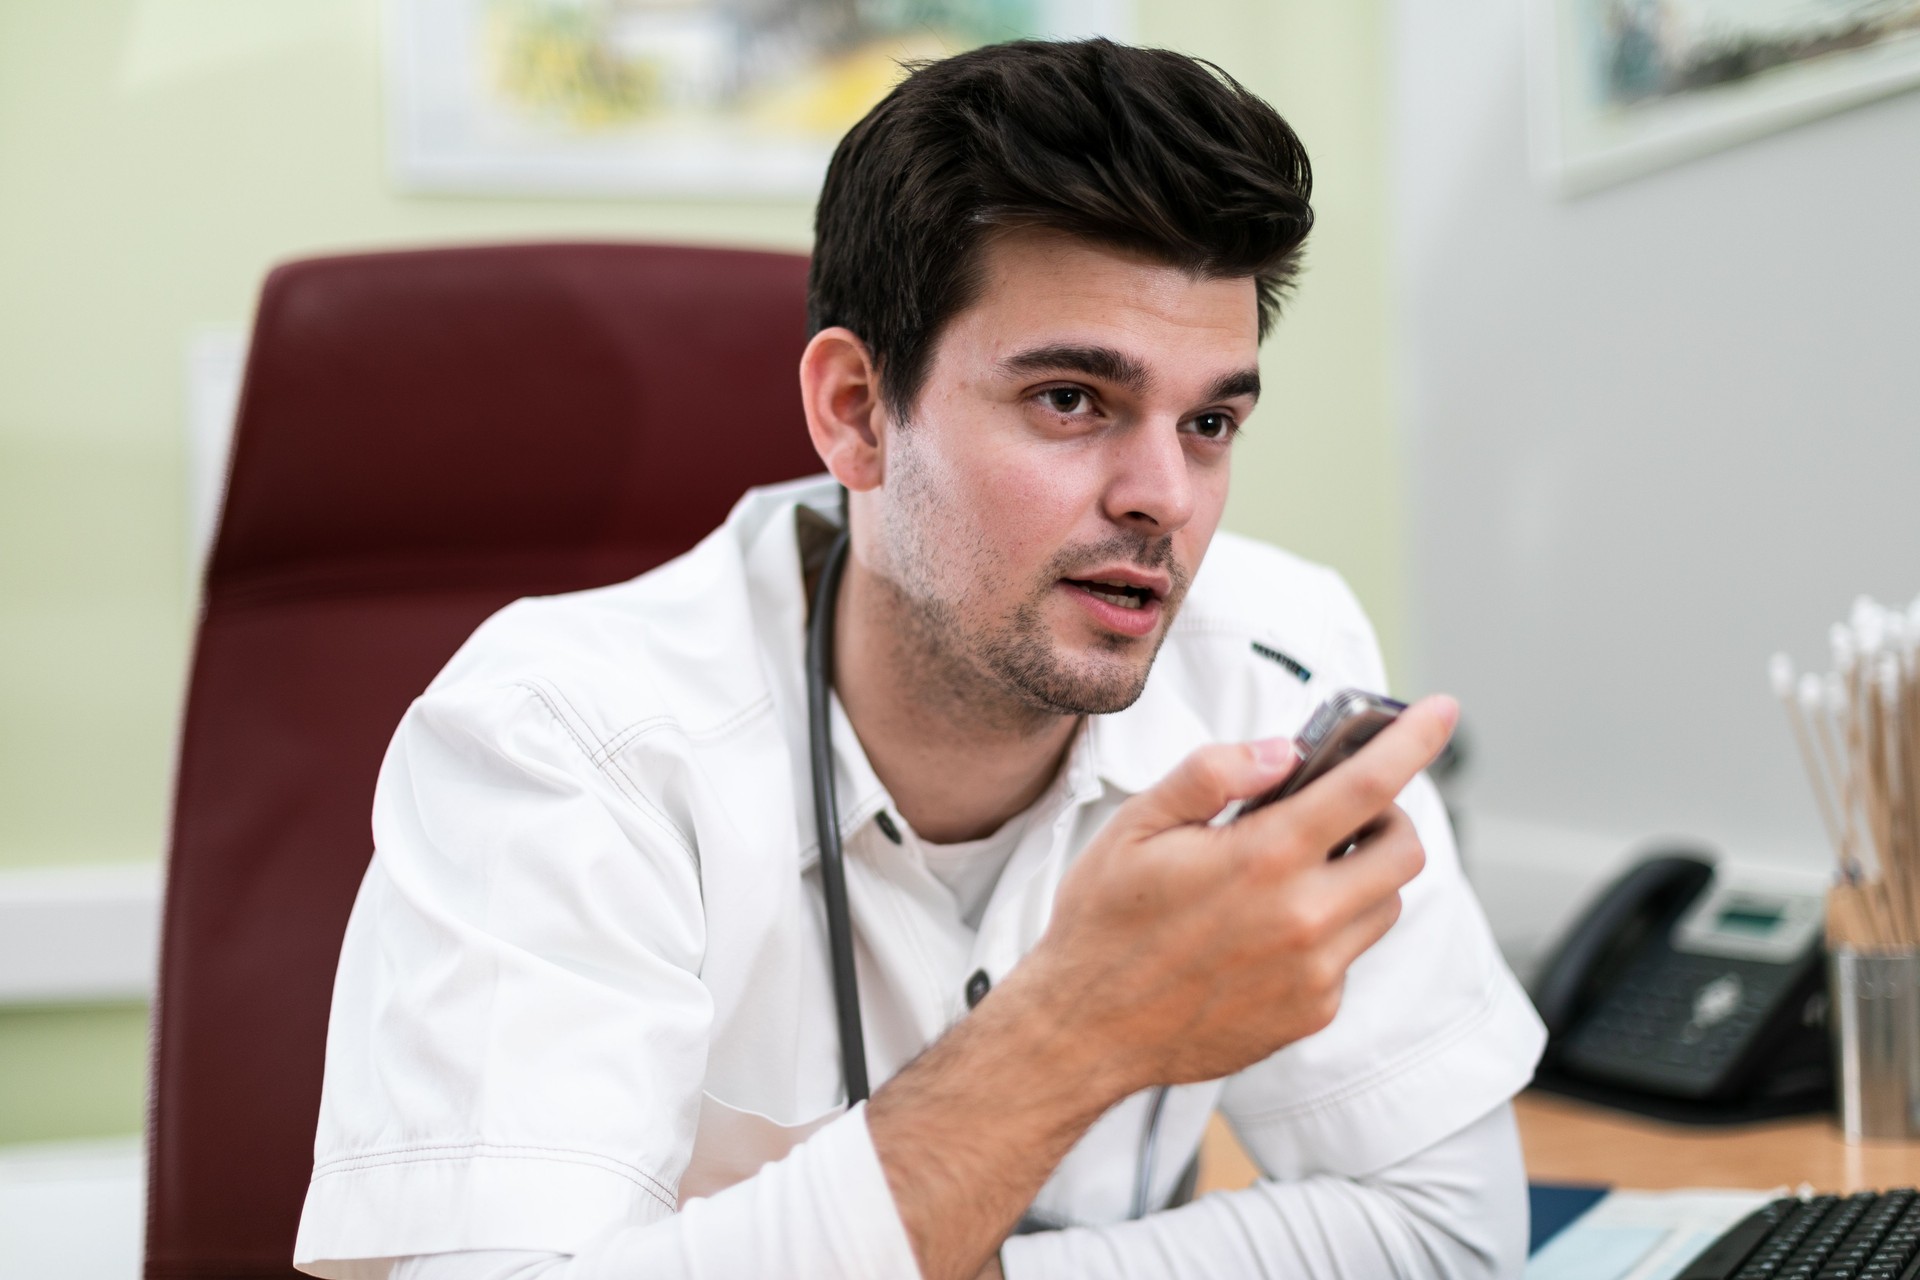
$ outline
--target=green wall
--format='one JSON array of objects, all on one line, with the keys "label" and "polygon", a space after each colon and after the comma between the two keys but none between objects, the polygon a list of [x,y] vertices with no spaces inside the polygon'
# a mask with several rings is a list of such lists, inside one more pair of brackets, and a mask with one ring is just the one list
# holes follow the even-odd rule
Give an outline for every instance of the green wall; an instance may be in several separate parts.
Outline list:
[{"label": "green wall", "polygon": [[[264,270],[284,258],[340,248],[539,237],[631,237],[805,248],[811,211],[804,202],[601,201],[427,197],[397,194],[385,177],[378,4],[371,0],[7,0],[0,4],[0,867],[155,859],[162,850],[173,741],[193,617],[186,506],[183,350],[190,331],[209,323],[244,324]],[[1268,392],[1239,457],[1229,525],[1340,566],[1374,614],[1393,661],[1402,637],[1398,458],[1391,432],[1384,213],[1384,17],[1378,1],[1139,0],[1139,39],[1209,56],[1271,99],[1299,129],[1315,159],[1318,220],[1301,295],[1264,356]],[[143,1096],[144,1010],[115,1007],[0,1011],[0,1142],[137,1129]]]}]

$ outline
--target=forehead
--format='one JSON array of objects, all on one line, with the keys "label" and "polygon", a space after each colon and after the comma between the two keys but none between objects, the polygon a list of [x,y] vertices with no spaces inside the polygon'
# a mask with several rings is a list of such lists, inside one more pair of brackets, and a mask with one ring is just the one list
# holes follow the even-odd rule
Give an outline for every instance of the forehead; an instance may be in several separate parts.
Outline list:
[{"label": "forehead", "polygon": [[1257,287],[1251,277],[1210,278],[1139,255],[1109,248],[1059,232],[1020,230],[992,237],[982,250],[980,289],[972,304],[953,317],[941,343],[942,353],[973,361],[989,360],[1040,343],[1095,343],[1118,347],[1151,366],[1203,363],[1207,372],[1253,365],[1258,353]]}]

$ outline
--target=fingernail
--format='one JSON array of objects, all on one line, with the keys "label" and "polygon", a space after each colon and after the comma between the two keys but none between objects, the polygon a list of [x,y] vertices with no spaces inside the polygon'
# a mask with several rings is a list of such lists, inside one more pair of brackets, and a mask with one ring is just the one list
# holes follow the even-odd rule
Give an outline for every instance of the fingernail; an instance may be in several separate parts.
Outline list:
[{"label": "fingernail", "polygon": [[1265,769],[1276,769],[1293,763],[1297,757],[1291,739],[1281,737],[1254,741],[1250,744],[1255,763]]}]

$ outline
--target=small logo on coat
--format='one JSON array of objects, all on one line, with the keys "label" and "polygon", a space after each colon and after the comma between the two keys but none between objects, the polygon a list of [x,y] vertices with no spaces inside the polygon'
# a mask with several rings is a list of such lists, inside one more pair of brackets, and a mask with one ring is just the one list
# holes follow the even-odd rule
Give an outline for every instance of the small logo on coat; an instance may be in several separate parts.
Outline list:
[{"label": "small logo on coat", "polygon": [[1311,679],[1311,671],[1291,656],[1255,640],[1251,645],[1253,652],[1282,666],[1303,683]]}]

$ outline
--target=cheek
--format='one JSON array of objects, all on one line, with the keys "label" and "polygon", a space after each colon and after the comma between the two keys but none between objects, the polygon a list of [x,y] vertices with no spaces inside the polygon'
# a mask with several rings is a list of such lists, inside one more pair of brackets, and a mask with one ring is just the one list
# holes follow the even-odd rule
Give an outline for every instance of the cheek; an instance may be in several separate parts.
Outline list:
[{"label": "cheek", "polygon": [[1200,539],[1202,549],[1220,525],[1229,496],[1230,464],[1222,464],[1215,467],[1203,469],[1198,473],[1195,484],[1196,502],[1194,513],[1185,532]]},{"label": "cheek", "polygon": [[1196,482],[1196,505],[1191,519],[1175,536],[1175,555],[1189,578],[1197,571],[1224,514],[1227,496],[1226,470],[1222,467],[1216,475],[1203,477]]},{"label": "cheek", "polygon": [[1084,539],[1087,512],[1097,506],[1098,480],[1092,458],[1077,458],[1072,450],[1057,450],[999,459],[985,458],[969,476],[967,498],[980,545],[991,548],[996,569],[1018,583],[1048,564],[1067,544]]},{"label": "cheek", "polygon": [[1024,437],[1016,422],[955,413],[953,420],[922,424],[923,435],[915,462],[921,469],[928,530],[943,544],[932,549],[960,563],[977,588],[997,593],[1045,564],[1068,542],[1099,490],[1097,450],[1041,446]]}]

